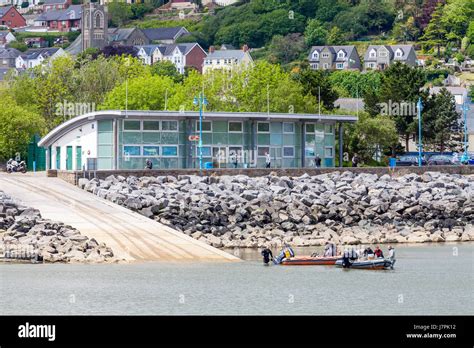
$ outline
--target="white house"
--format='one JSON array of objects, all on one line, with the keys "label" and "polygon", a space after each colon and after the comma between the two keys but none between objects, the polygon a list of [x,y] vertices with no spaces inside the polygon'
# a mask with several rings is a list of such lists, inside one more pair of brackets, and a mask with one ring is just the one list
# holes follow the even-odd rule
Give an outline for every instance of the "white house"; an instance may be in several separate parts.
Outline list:
[{"label": "white house", "polygon": [[4,48],[11,42],[16,40],[15,36],[10,32],[8,31],[0,31],[0,48]]},{"label": "white house", "polygon": [[142,59],[145,64],[151,65],[161,61],[171,61],[175,66],[179,73],[184,74],[186,67],[193,67],[199,71],[201,71],[203,61],[207,55],[198,43],[181,43],[183,44],[155,45],[136,46],[139,48],[138,57]]},{"label": "white house", "polygon": [[232,70],[238,68],[247,66],[253,64],[253,60],[248,51],[248,48],[245,44],[242,50],[232,50],[228,49],[222,50],[214,50],[212,46],[209,51],[209,55],[207,57],[204,61],[203,69],[203,73],[206,73],[212,70],[219,69],[228,70]]},{"label": "white house", "polygon": [[42,64],[45,60],[49,59],[50,61],[56,59],[56,58],[64,55],[65,51],[61,48],[41,48],[37,49],[30,49],[25,52],[21,55],[16,58],[15,64],[17,69],[23,69],[32,68]]}]

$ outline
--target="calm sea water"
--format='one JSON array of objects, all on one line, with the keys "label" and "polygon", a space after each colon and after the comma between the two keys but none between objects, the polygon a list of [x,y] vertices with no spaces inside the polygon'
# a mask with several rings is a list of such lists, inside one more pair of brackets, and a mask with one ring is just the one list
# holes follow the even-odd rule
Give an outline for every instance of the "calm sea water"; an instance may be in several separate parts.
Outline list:
[{"label": "calm sea water", "polygon": [[[52,264],[48,265],[8,264],[0,265],[0,314],[21,315],[65,314],[123,314],[146,315],[173,314],[180,315],[194,314],[199,315],[301,314],[308,315],[351,314],[355,315],[372,314],[392,315],[397,314],[448,314],[453,315],[474,314],[474,244],[470,243],[397,246],[397,262],[395,271],[346,270],[328,266],[289,267],[281,266],[263,267],[257,252],[242,253],[247,261],[236,263],[163,264],[159,263],[104,265],[78,265]],[[310,254],[310,249],[299,253]]]}]

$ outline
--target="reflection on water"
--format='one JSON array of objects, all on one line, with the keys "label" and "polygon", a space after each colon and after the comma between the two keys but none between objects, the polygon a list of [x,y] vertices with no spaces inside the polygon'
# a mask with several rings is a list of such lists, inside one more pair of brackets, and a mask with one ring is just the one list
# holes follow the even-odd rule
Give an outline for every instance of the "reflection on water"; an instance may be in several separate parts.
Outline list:
[{"label": "reflection on water", "polygon": [[[474,314],[474,243],[469,243],[396,246],[397,262],[395,271],[347,270],[330,266],[319,266],[293,267],[277,266],[263,267],[258,250],[241,250],[241,256],[249,261],[233,263],[194,263],[184,264],[154,263],[115,265],[78,265],[50,264],[40,265],[10,264],[0,265],[0,314],[166,314],[357,314]],[[297,255],[308,255],[319,248],[296,248]]]}]

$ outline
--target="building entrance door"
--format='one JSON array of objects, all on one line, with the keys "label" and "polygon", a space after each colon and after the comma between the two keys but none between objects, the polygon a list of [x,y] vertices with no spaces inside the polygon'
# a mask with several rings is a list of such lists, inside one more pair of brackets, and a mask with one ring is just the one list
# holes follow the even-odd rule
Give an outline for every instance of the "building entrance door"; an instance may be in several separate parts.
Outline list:
[{"label": "building entrance door", "polygon": [[81,146],[77,146],[76,149],[76,170],[82,170],[82,148]]},{"label": "building entrance door", "polygon": [[72,146],[67,146],[66,161],[66,170],[72,170],[73,158],[73,150]]},{"label": "building entrance door", "polygon": [[221,167],[225,168],[227,163],[227,148],[225,147],[214,147],[213,146],[212,151],[213,168],[221,168]]}]

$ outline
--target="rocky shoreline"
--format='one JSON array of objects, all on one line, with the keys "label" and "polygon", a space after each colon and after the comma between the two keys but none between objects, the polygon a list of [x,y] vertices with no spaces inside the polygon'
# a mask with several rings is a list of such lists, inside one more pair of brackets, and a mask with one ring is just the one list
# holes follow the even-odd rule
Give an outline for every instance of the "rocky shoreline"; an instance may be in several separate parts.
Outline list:
[{"label": "rocky shoreline", "polygon": [[93,263],[116,262],[112,249],[103,243],[99,243],[94,239],[83,235],[76,229],[63,223],[41,218],[39,210],[23,206],[0,190],[0,251],[4,256],[4,260],[35,260],[44,262]]},{"label": "rocky shoreline", "polygon": [[167,225],[218,248],[253,248],[265,246],[279,247],[285,243],[294,246],[319,246],[331,241],[337,244],[417,243],[430,242],[457,242],[474,240],[474,177],[431,172],[421,175],[411,174],[395,177],[388,175],[378,176],[374,174],[346,172],[334,172],[315,176],[281,177],[271,174],[263,177],[231,176],[201,176],[185,175],[179,176],[137,177],[109,176],[105,180],[93,179],[79,179],[78,186],[87,191]]}]

